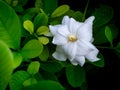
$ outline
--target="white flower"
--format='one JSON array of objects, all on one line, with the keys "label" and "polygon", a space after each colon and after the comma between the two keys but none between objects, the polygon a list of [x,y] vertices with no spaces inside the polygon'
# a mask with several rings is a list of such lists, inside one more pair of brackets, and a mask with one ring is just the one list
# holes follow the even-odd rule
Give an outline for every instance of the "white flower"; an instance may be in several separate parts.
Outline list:
[{"label": "white flower", "polygon": [[99,51],[98,50],[92,43],[93,41],[92,33],[92,29],[93,21],[95,17],[93,16],[92,16],[85,20],[85,22],[80,22],[76,21],[72,18],[67,17],[69,16],[64,16],[63,21],[62,19],[62,24],[52,26],[52,25],[49,26],[50,30],[50,32],[51,32],[53,36],[53,40],[52,43],[57,45],[56,50],[53,54],[53,57],[58,60],[62,61],[66,61],[68,58],[73,65],[78,65],[78,64],[82,66],[83,66],[85,62],[85,58],[90,61],[92,62],[97,61],[100,59],[96,57],[98,56],[97,55]]}]

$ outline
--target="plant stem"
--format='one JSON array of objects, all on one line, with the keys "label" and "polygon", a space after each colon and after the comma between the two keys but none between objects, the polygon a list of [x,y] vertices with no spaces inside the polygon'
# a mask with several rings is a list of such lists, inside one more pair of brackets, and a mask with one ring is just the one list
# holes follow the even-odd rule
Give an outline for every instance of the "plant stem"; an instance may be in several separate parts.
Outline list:
[{"label": "plant stem", "polygon": [[83,14],[82,21],[86,20],[85,19],[85,18],[87,11],[89,3],[90,0],[87,0],[87,3]]}]

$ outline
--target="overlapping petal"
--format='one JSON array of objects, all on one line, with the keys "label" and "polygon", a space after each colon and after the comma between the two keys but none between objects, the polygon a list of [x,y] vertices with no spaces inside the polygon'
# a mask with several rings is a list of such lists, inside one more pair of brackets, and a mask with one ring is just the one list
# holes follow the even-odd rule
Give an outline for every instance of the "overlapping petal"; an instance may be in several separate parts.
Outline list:
[{"label": "overlapping petal", "polygon": [[64,52],[63,48],[61,46],[57,46],[56,49],[57,50],[53,53],[53,57],[58,60],[62,61],[66,61],[67,58],[65,53]]}]

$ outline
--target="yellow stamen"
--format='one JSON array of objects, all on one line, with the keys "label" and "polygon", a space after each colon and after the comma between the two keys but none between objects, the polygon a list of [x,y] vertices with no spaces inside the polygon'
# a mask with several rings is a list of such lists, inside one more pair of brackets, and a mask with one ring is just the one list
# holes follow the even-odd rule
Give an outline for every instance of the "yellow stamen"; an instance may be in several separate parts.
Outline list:
[{"label": "yellow stamen", "polygon": [[77,40],[77,37],[73,35],[69,35],[68,38],[69,41],[74,42]]}]

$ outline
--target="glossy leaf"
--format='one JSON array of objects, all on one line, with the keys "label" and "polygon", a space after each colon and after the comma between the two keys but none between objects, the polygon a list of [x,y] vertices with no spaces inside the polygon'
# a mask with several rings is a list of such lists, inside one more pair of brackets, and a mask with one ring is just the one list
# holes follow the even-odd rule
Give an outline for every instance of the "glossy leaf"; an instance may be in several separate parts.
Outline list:
[{"label": "glossy leaf", "polygon": [[35,18],[33,22],[35,26],[35,30],[36,29],[41,26],[43,25],[47,25],[48,21],[48,16],[44,13],[38,13],[38,14]]},{"label": "glossy leaf", "polygon": [[38,28],[36,33],[38,34],[36,35],[44,35],[48,33],[49,32],[49,28],[46,26],[42,26]]},{"label": "glossy leaf", "polygon": [[13,52],[13,54],[14,60],[13,58],[14,62],[14,68],[16,68],[20,66],[23,60],[23,58],[21,54],[17,52]]},{"label": "glossy leaf", "polygon": [[83,68],[79,66],[68,66],[70,67],[66,67],[66,73],[67,79],[70,85],[74,87],[80,87],[85,81],[85,73],[84,68]]},{"label": "glossy leaf", "polygon": [[61,70],[62,69],[62,65],[60,63],[56,62],[52,62],[48,61],[50,62],[45,62],[41,63],[41,68],[46,71],[51,72],[57,72]]},{"label": "glossy leaf", "polygon": [[110,27],[106,26],[105,29],[105,35],[109,42],[112,43],[113,39],[112,33],[110,29]]},{"label": "glossy leaf", "polygon": [[58,4],[58,0],[43,0],[43,9],[45,12],[46,13],[49,15],[50,14],[56,9]]},{"label": "glossy leaf", "polygon": [[24,81],[29,79],[30,78],[30,74],[29,74],[25,71],[18,71],[14,73],[11,78],[10,83],[9,81],[10,90],[19,90],[23,87],[23,83]]},{"label": "glossy leaf", "polygon": [[7,4],[1,0],[0,1],[0,8],[1,6],[0,10],[0,14],[1,12],[0,17],[0,40],[2,40],[11,48],[15,49],[19,49],[20,45],[21,33],[21,25],[18,17],[13,9]]},{"label": "glossy leaf", "polygon": [[64,14],[71,9],[70,8],[68,5],[62,5],[60,6],[52,13],[51,17],[53,18],[58,17]]},{"label": "glossy leaf", "polygon": [[13,73],[13,68],[14,64],[13,61],[13,57],[12,53],[8,47],[4,42],[0,41],[0,90],[5,90],[11,77],[12,71]]},{"label": "glossy leaf", "polygon": [[34,58],[40,55],[43,49],[43,45],[37,40],[33,39],[31,40],[25,44],[21,51],[22,56],[25,58]]},{"label": "glossy leaf", "polygon": [[26,30],[31,34],[35,33],[34,32],[34,24],[29,20],[25,20],[27,21],[24,21],[23,25]]},{"label": "glossy leaf", "polygon": [[106,24],[112,19],[113,15],[113,9],[111,7],[103,5],[100,5],[102,6],[98,8],[93,12],[93,16],[95,16],[94,25],[94,27],[98,27],[102,26]]},{"label": "glossy leaf", "polygon": [[[94,37],[93,35],[94,39],[94,42],[92,43],[97,44],[102,44],[108,42],[108,41],[105,35],[105,27],[101,27],[103,28],[98,28],[94,29],[94,34],[93,32]],[[112,34],[113,39],[115,39],[117,37],[118,33],[118,28],[117,30],[116,26],[112,25],[108,26],[110,27]]]},{"label": "glossy leaf", "polygon": [[28,86],[34,84],[38,83],[36,82],[38,81],[34,78],[30,78],[28,79],[23,82],[23,86]]},{"label": "glossy leaf", "polygon": [[41,43],[45,45],[49,43],[49,39],[46,37],[38,37],[38,39]]},{"label": "glossy leaf", "polygon": [[22,88],[21,90],[65,90],[59,83],[54,81],[48,80],[42,80],[44,81],[40,81],[36,84],[33,84],[33,85]]},{"label": "glossy leaf", "polygon": [[40,60],[43,61],[47,61],[47,60],[49,56],[49,51],[47,46],[44,46],[44,48],[42,52],[39,56]]},{"label": "glossy leaf", "polygon": [[27,72],[32,75],[34,75],[39,72],[40,64],[38,61],[34,61],[30,63],[27,69]]}]

